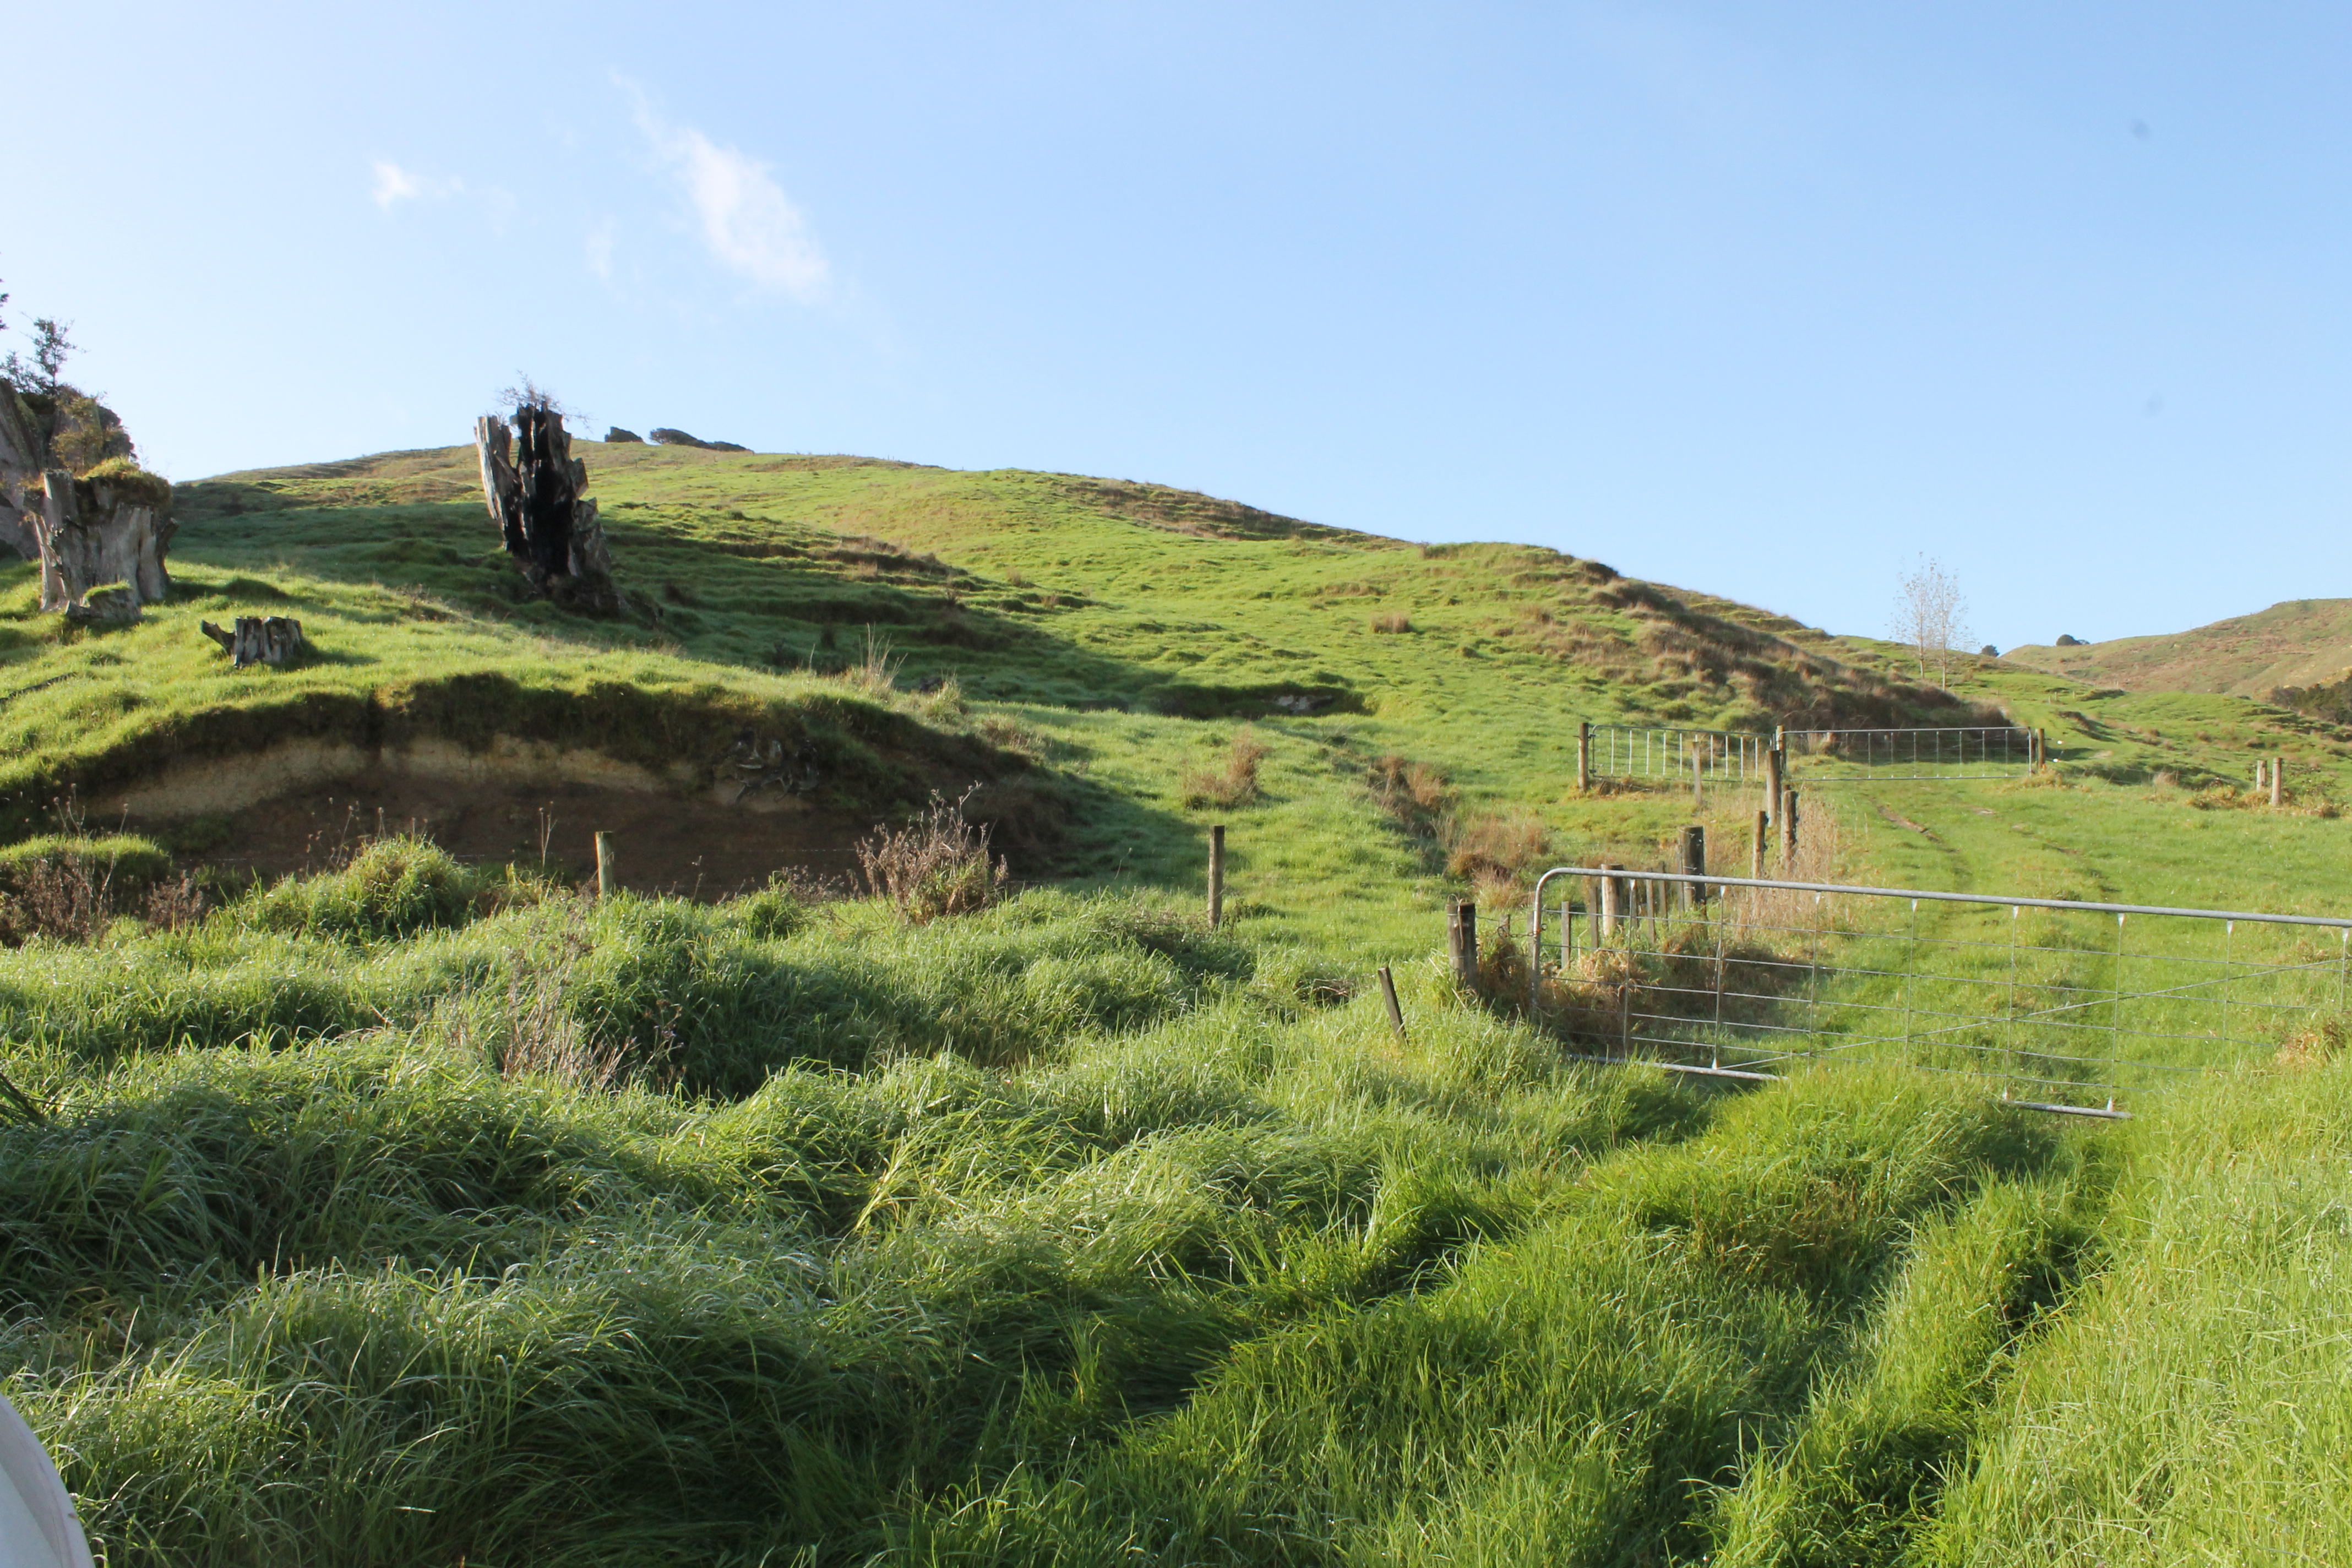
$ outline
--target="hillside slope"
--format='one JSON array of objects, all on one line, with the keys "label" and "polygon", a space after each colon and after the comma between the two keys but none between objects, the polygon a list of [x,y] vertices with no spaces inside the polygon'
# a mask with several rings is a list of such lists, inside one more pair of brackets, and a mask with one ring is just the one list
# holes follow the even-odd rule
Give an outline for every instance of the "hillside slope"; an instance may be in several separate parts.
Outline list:
[{"label": "hillside slope", "polygon": [[2352,668],[2352,599],[2301,599],[2283,602],[2253,615],[2231,617],[2187,631],[2066,647],[2035,645],[2005,650],[2002,660],[2104,686],[2143,691],[2215,692],[2263,699],[2275,689],[2332,681]]},{"label": "hillside slope", "polygon": [[[1804,871],[1874,885],[2336,913],[2352,908],[2352,737],[2335,725],[2226,694],[2118,693],[1999,660],[1961,660],[1951,698],[1903,685],[1901,653],[1525,546],[1409,546],[1143,485],[865,462],[588,447],[635,615],[589,622],[520,600],[457,448],[217,479],[184,490],[179,595],[135,627],[86,635],[37,614],[25,568],[0,569],[0,782],[21,835],[68,785],[89,826],[147,828],[185,861],[258,856],[264,832],[309,831],[310,875],[0,933],[1,1190],[0,1386],[50,1445],[109,1564],[1254,1564],[1977,1563],[2352,1561],[2340,1463],[2352,1084],[2340,1016],[2256,1008],[2271,959],[2340,988],[2341,941],[2272,953],[2221,925],[2237,1023],[2148,1037],[2179,1077],[2118,1121],[2042,1117],[1867,1024],[1779,1084],[1595,1066],[1570,1017],[1518,1011],[1528,871],[1567,860],[1658,865],[1689,823],[1742,870],[1756,794],[1667,779],[1572,787],[1575,720],[1948,719],[1999,711],[2048,731],[2054,770],[1969,781],[1803,773]],[[714,899],[981,780],[1041,886],[951,919],[781,887]],[[1948,1006],[1949,974],[1877,962],[1812,902],[1750,932],[1818,1000],[1843,948],[1856,998]],[[320,651],[299,668],[232,673],[194,623],[242,611],[299,615]],[[2027,1007],[2122,974],[2126,926],[2100,921],[2097,953],[2024,948]],[[1436,956],[1443,897],[1477,896],[1490,984],[1460,987]],[[0,912],[24,913],[35,873],[100,855],[87,837],[0,853]],[[618,828],[624,895],[574,895],[590,828]],[[2014,1024],[2022,927],[1973,947]],[[1198,913],[1210,825],[1228,828],[1224,921]],[[1979,930],[1932,900],[1896,917],[1933,937]],[[2284,803],[2242,787],[2253,756],[2288,760]],[[1623,950],[1572,959],[1601,984],[1642,971]],[[374,836],[410,805],[444,846]],[[2171,952],[2134,920],[2133,962]]]}]

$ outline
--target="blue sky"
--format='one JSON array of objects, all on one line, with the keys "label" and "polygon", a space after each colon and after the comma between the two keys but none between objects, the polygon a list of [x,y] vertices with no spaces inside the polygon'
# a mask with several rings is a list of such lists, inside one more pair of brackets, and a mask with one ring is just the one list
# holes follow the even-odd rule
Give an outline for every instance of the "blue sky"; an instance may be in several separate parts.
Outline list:
[{"label": "blue sky", "polygon": [[2344,595],[2352,427],[2352,11],[2339,6],[2107,4],[1092,5],[169,6],[83,2],[6,15],[13,58],[75,60],[102,38],[103,71],[42,78],[61,112],[20,124],[0,261],[12,330],[39,313],[73,321],[83,383],[111,396],[152,463],[174,478],[463,440],[495,391],[527,372],[596,422],[677,427],[766,449],[858,452],[959,467],[1045,468],[1175,483],[1335,524],[1420,539],[1519,539],[1768,605],[1837,631],[1885,632],[1897,576],[1925,552],[1961,579],[1977,637],[2000,645],[2177,629],[2294,596]]}]

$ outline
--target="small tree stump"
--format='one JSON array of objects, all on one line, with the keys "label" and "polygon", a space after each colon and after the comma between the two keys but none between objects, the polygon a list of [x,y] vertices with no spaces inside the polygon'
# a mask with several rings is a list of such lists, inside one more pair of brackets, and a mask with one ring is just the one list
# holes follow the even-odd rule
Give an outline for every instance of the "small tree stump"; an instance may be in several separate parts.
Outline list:
[{"label": "small tree stump", "polygon": [[208,621],[199,623],[202,633],[220,645],[232,657],[233,668],[243,668],[257,663],[280,668],[297,653],[310,647],[299,621],[279,616],[261,617],[245,616],[236,618],[233,630],[226,630]]}]

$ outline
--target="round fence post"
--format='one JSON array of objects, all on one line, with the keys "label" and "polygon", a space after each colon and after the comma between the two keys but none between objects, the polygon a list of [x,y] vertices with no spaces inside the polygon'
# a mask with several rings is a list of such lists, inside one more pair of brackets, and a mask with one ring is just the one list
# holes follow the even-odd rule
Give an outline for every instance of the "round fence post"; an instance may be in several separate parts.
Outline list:
[{"label": "round fence post", "polygon": [[[1687,876],[1703,877],[1706,871],[1706,830],[1702,825],[1691,825],[1681,829],[1679,847],[1680,871]],[[1681,903],[1686,908],[1703,905],[1707,901],[1707,889],[1705,882],[1682,883]]]},{"label": "round fence post", "polygon": [[1619,863],[1603,861],[1599,868],[1604,873],[1599,879],[1599,945],[1605,945],[1613,940],[1621,913],[1623,883],[1621,879],[1608,874],[1622,868]]},{"label": "round fence post", "polygon": [[1591,784],[1591,726],[1589,721],[1579,721],[1576,758],[1576,789],[1580,794],[1589,792]]},{"label": "round fence post", "polygon": [[1784,874],[1792,869],[1799,845],[1799,826],[1797,817],[1799,804],[1798,791],[1785,790],[1780,797],[1780,855]]},{"label": "round fence post", "polygon": [[1475,985],[1477,975],[1477,945],[1475,902],[1466,900],[1448,902],[1448,950],[1454,978],[1458,984],[1467,987]]},{"label": "round fence post", "polygon": [[1767,851],[1769,815],[1766,810],[1758,810],[1755,815],[1751,856],[1751,878],[1759,880],[1764,879]]},{"label": "round fence post", "polygon": [[619,886],[611,834],[599,830],[593,836],[597,898],[601,900],[618,891]]},{"label": "round fence post", "polygon": [[2283,805],[2283,779],[2284,758],[2282,754],[2273,757],[2271,763],[2270,783],[2270,805],[2273,809]]}]

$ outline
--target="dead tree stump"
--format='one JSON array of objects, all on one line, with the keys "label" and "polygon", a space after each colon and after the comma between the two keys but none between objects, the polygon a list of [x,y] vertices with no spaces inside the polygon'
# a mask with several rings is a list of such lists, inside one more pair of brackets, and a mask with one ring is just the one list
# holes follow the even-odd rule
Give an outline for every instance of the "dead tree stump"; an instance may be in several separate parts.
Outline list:
[{"label": "dead tree stump", "polygon": [[208,621],[200,622],[200,630],[231,656],[234,668],[242,668],[258,663],[278,668],[309,646],[299,622],[288,617],[237,617],[232,630],[226,630]]},{"label": "dead tree stump", "polygon": [[[0,387],[0,541],[41,565],[42,609],[89,621],[136,618],[140,605],[167,598],[172,587],[165,563],[173,524],[169,482],[143,471],[100,466],[98,478],[83,479],[46,461],[47,446],[23,399],[11,389]],[[91,591],[119,582],[127,589],[100,604],[90,603]]]},{"label": "dead tree stump", "polygon": [[609,550],[597,516],[597,503],[581,493],[588,485],[584,462],[572,458],[561,415],[544,405],[527,403],[517,408],[512,429],[504,419],[487,416],[477,423],[477,442],[486,507],[500,528],[505,547],[520,566],[534,593],[590,614],[614,615],[622,607],[621,596],[612,581]]}]

